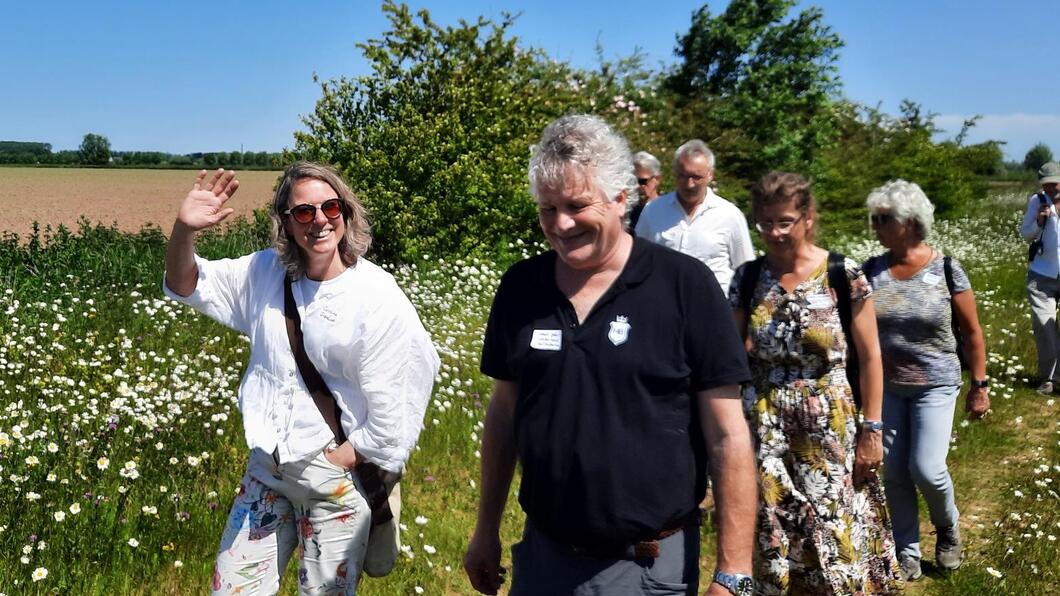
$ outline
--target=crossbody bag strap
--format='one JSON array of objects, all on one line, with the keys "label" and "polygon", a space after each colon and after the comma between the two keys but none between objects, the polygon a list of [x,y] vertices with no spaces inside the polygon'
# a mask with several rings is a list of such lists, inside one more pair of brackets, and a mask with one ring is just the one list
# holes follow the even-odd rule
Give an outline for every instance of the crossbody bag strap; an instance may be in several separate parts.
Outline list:
[{"label": "crossbody bag strap", "polygon": [[337,444],[341,445],[346,442],[347,437],[341,425],[341,412],[337,402],[321,375],[308,357],[305,350],[299,316],[293,295],[292,283],[289,277],[285,276],[284,281],[284,311],[289,342],[299,371],[321,415],[334,434]]}]

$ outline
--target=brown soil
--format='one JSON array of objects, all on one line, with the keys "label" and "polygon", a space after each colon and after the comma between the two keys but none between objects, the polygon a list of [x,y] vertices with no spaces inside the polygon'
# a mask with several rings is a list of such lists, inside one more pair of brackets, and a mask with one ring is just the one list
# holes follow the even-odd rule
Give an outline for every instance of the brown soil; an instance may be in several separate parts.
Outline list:
[{"label": "brown soil", "polygon": [[[49,168],[0,168],[0,231],[13,232],[23,237],[31,231],[33,222],[38,221],[43,231],[46,224],[54,228],[62,224],[75,231],[79,219],[84,216],[94,223],[113,224],[123,231],[138,231],[146,224],[158,225],[167,236],[182,200],[194,181],[197,172],[193,170],[160,170]],[[234,217],[248,217],[253,210],[268,203],[280,173],[275,171],[241,171],[236,173],[241,186],[228,204],[235,209]]]}]

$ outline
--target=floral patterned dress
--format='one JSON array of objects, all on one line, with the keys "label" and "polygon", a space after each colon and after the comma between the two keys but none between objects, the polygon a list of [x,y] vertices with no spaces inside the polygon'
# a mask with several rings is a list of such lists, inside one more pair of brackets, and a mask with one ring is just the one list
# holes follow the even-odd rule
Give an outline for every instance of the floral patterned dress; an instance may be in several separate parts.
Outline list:
[{"label": "floral patterned dress", "polygon": [[[891,593],[902,587],[883,490],[877,477],[856,488],[852,480],[858,416],[844,369],[847,346],[824,260],[818,268],[789,294],[764,264],[754,292],[748,326],[752,383],[744,388],[744,406],[753,432],[760,480],[760,491],[755,578],[759,594],[868,594]],[[855,261],[844,260],[853,302],[865,300],[873,290]],[[730,287],[730,305],[741,308],[740,282],[746,267],[738,269]]]}]

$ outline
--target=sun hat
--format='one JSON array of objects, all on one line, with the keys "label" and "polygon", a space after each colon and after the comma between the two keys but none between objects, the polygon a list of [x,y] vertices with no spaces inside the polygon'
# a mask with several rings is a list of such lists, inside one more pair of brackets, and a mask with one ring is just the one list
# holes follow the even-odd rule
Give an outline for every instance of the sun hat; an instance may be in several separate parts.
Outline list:
[{"label": "sun hat", "polygon": [[1039,182],[1043,184],[1048,183],[1060,183],[1060,163],[1051,161],[1042,165],[1038,172]]}]

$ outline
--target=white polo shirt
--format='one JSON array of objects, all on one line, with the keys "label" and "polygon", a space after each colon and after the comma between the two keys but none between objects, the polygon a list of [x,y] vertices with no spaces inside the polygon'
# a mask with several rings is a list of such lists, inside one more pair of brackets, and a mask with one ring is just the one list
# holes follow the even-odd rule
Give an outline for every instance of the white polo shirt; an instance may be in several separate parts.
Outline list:
[{"label": "white polo shirt", "polygon": [[727,296],[730,282],[737,267],[755,257],[745,216],[735,205],[708,189],[706,197],[696,208],[691,216],[687,216],[674,191],[648,202],[642,213],[635,230],[636,235],[694,257],[706,264],[714,274],[723,291]]},{"label": "white polo shirt", "polygon": [[[334,279],[319,282],[303,278],[292,284],[292,291],[301,319],[305,351],[340,405],[342,426],[359,454],[389,471],[400,472],[417,440],[440,360],[415,310],[391,275],[362,257]],[[249,337],[252,352],[239,389],[239,402],[248,447],[277,453],[281,462],[296,461],[325,447],[333,436],[300,376],[287,335],[283,291],[284,268],[273,248],[234,259],[207,260],[197,256],[198,278],[195,291],[185,298],[176,294],[163,282],[166,295]]]}]

